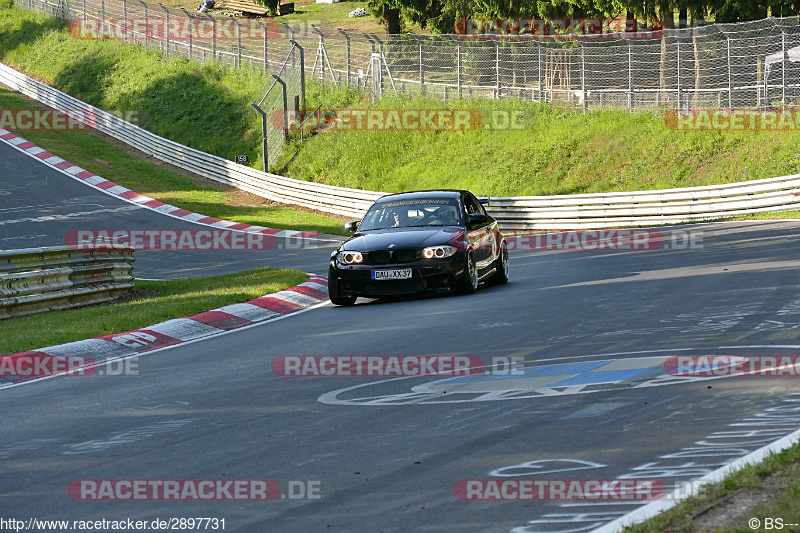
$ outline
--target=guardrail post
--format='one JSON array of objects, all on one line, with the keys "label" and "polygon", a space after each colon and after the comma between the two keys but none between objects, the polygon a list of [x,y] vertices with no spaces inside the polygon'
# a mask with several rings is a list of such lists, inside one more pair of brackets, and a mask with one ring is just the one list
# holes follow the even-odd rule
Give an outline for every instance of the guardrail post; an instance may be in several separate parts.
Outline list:
[{"label": "guardrail post", "polygon": [[585,53],[585,49],[582,43],[581,46],[581,64],[582,62],[581,71],[582,100],[582,111],[584,115],[587,110],[588,104],[587,100],[586,79]]},{"label": "guardrail post", "polygon": [[242,57],[242,53],[241,55],[242,47],[241,28],[238,20],[234,18],[236,24],[237,32],[237,46],[236,67],[241,69]]},{"label": "guardrail post", "polygon": [[677,87],[678,109],[681,110],[682,108],[681,81],[681,61],[680,44],[680,40],[677,43]]},{"label": "guardrail post", "polygon": [[267,26],[261,21],[256,19],[256,22],[261,26],[264,31],[264,35],[263,58],[263,63],[264,67],[263,69],[266,73],[268,65],[268,41]]},{"label": "guardrail post", "polygon": [[255,103],[251,103],[251,105],[260,115],[262,119],[262,139],[263,161],[263,170],[265,173],[268,172],[268,155],[267,124],[267,114]]},{"label": "guardrail post", "polygon": [[421,40],[419,43],[419,67],[421,90],[421,94],[425,97],[425,72],[424,65],[423,48],[423,44]]},{"label": "guardrail post", "polygon": [[423,42],[424,42],[422,37],[411,33],[408,34],[408,36],[416,41],[418,45],[418,60],[419,70],[418,70],[420,81],[420,94],[424,97],[426,93],[425,84],[425,72],[424,65],[423,46]]},{"label": "guardrail post", "polygon": [[347,86],[351,85],[351,42],[349,34],[343,30],[337,27],[337,31],[344,36],[346,40],[346,57],[347,79]]},{"label": "guardrail post", "polygon": [[369,42],[371,46],[371,51],[370,60],[368,66],[367,72],[364,79],[364,89],[366,89],[370,73],[372,73],[372,84],[373,86],[371,90],[372,98],[373,103],[376,99],[375,90],[375,76],[381,73],[375,74],[374,69],[375,63],[374,58],[376,54],[376,43],[370,34],[364,34],[364,36]]},{"label": "guardrail post", "polygon": [[165,57],[168,58],[169,56],[169,46],[170,20],[169,11],[167,7],[161,3],[157,4],[163,9],[166,15],[166,23],[164,29],[164,33],[166,41],[165,52]]},{"label": "guardrail post", "polygon": [[458,94],[458,98],[462,100],[462,65],[461,50],[461,46],[459,42],[456,47],[457,57],[457,72]]},{"label": "guardrail post", "polygon": [[630,42],[628,44],[628,109],[629,113],[632,109],[633,103],[633,94],[632,71],[632,46]]},{"label": "guardrail post", "polygon": [[288,109],[287,86],[285,82],[277,75],[272,76],[282,87],[283,96],[284,126],[284,132],[285,138],[288,142],[289,136]]},{"label": "guardrail post", "polygon": [[729,109],[732,111],[734,108],[732,97],[732,74],[731,57],[730,40],[726,33],[725,35],[727,47],[727,62],[728,82],[729,104]]},{"label": "guardrail post", "polygon": [[216,19],[209,15],[212,20],[212,60],[217,61],[217,40],[216,23]]},{"label": "guardrail post", "polygon": [[320,65],[321,79],[324,84],[325,68],[325,52],[323,36],[320,30],[312,23],[310,26],[312,30],[317,34],[318,38],[318,46],[314,64],[312,68],[312,76],[313,78],[318,58],[320,61]]},{"label": "guardrail post", "polygon": [[785,109],[786,101],[786,69],[787,63],[786,38],[786,34],[781,27],[782,37],[782,109]]},{"label": "guardrail post", "polygon": [[500,78],[500,42],[496,40],[496,59],[495,71],[496,77],[496,89],[495,98],[498,99],[500,98],[501,87]]},{"label": "guardrail post", "polygon": [[538,51],[538,67],[537,69],[538,79],[539,101],[541,102],[543,98],[543,88],[542,65],[542,45],[535,41],[535,45]]},{"label": "guardrail post", "polygon": [[86,25],[88,18],[86,2],[86,0],[82,0],[82,7],[83,15],[84,27],[85,29]]},{"label": "guardrail post", "polygon": [[[290,42],[294,42],[295,40],[295,32],[293,28],[291,27],[286,23],[280,23],[280,25],[284,27],[290,34]],[[292,56],[292,67],[296,69],[296,64],[295,59],[293,54]]]},{"label": "guardrail post", "polygon": [[[387,75],[389,79],[393,89],[396,95],[398,92],[396,86],[387,61],[386,60],[384,50],[384,45],[382,40],[378,36],[373,34],[372,37],[378,46],[378,66],[380,70],[381,66],[385,67]],[[382,83],[382,73],[381,75],[381,85]],[[374,54],[374,47],[373,52]]]},{"label": "guardrail post", "polygon": [[298,43],[293,39],[290,42],[299,50],[300,54],[300,66],[301,88],[301,108],[305,110],[305,88],[306,84],[305,71],[304,52],[304,48]]},{"label": "guardrail post", "polygon": [[[145,19],[145,46],[149,45],[149,29],[148,8],[148,4],[142,0],[136,0],[144,7]],[[84,0],[84,5],[86,1]]]},{"label": "guardrail post", "polygon": [[294,40],[295,38],[295,30],[290,26],[286,23],[278,23],[282,26],[290,33],[290,40]]},{"label": "guardrail post", "polygon": [[187,19],[187,23],[189,26],[189,59],[192,60],[193,42],[193,37],[192,37],[194,25],[192,21],[192,16],[183,8],[180,10],[186,15]]},{"label": "guardrail post", "polygon": [[100,30],[100,34],[101,38],[104,33],[105,24],[106,20],[105,7],[105,0],[101,0],[101,19]]}]

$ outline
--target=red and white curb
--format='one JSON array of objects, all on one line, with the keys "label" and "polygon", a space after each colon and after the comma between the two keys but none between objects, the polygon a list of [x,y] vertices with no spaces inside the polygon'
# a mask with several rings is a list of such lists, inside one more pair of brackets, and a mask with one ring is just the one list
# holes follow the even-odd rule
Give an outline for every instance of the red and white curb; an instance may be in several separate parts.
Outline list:
[{"label": "red and white curb", "polygon": [[[170,320],[136,330],[97,337],[0,357],[0,369],[4,359],[15,359],[19,357],[36,358],[58,357],[65,358],[86,357],[93,362],[100,364],[108,360],[114,360],[211,336],[271,319],[319,304],[328,298],[326,277],[309,273],[309,281],[287,289],[242,303],[233,304],[187,317]],[[40,377],[10,375],[5,372],[0,375],[0,388]],[[16,368],[13,364],[8,367]]]},{"label": "red and white curb", "polygon": [[326,239],[341,241],[341,237],[312,232],[270,228],[216,218],[173,206],[131,190],[90,172],[59,157],[15,134],[4,129],[0,128],[0,140],[40,160],[49,166],[73,178],[83,182],[110,195],[138,206],[156,211],[162,214],[190,222],[215,228],[267,235],[283,238],[304,238],[318,240]]}]

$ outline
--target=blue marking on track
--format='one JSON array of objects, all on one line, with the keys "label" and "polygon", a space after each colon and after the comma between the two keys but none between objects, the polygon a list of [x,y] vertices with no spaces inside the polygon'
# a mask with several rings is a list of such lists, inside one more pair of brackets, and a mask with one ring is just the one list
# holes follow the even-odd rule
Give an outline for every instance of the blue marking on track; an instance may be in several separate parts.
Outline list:
[{"label": "blue marking on track", "polygon": [[628,369],[626,370],[596,371],[582,373],[549,385],[550,387],[554,387],[576,385],[582,385],[606,383],[610,383],[624,381],[647,372],[648,369]]},{"label": "blue marking on track", "polygon": [[479,375],[449,378],[436,382],[442,384],[447,384],[480,381],[488,381],[553,376],[566,376],[584,373],[614,362],[614,360],[606,361],[580,362],[531,367],[508,372],[508,374],[496,375],[487,375],[483,374]]}]

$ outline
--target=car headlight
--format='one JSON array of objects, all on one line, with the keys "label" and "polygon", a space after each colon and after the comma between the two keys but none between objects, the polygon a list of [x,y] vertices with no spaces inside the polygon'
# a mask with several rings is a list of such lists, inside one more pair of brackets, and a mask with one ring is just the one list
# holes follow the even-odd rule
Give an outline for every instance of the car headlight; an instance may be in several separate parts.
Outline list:
[{"label": "car headlight", "polygon": [[345,264],[355,264],[362,263],[364,260],[363,253],[355,251],[343,251],[338,253],[337,258],[340,263]]},{"label": "car headlight", "polygon": [[449,257],[456,253],[457,249],[452,246],[448,246],[436,246],[424,248],[422,254],[423,258],[428,259],[440,259]]}]

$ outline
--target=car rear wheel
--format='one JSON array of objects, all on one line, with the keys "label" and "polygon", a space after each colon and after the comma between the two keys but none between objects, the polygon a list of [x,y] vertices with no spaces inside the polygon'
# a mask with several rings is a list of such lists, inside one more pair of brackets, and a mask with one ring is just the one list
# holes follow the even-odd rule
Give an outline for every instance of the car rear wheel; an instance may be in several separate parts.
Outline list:
[{"label": "car rear wheel", "polygon": [[492,281],[497,284],[503,284],[508,283],[510,270],[509,257],[507,244],[504,240],[502,244],[499,256],[495,263],[495,273],[492,277]]},{"label": "car rear wheel", "polygon": [[479,283],[478,270],[474,258],[473,251],[468,251],[466,254],[466,262],[463,274],[456,280],[455,287],[455,292],[458,294],[469,294],[476,291]]},{"label": "car rear wheel", "polygon": [[329,300],[335,305],[342,306],[352,306],[356,302],[357,296],[345,296],[341,295],[341,287],[339,281],[334,272],[329,272],[328,281]]}]

